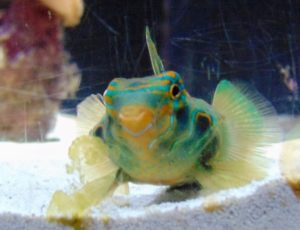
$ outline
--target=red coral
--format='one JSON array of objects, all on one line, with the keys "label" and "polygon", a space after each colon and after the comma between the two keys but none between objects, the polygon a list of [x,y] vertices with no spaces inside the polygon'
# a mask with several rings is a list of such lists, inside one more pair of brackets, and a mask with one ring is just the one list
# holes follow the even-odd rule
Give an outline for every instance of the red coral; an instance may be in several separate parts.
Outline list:
[{"label": "red coral", "polygon": [[78,87],[79,81],[78,70],[75,65],[71,65],[68,60],[68,55],[63,48],[63,30],[58,18],[36,0],[14,0],[11,4],[8,10],[2,14],[0,25],[0,52],[2,52],[3,60],[0,59],[0,99],[3,103],[0,107],[0,139],[25,140],[31,140],[44,139],[47,133],[53,125],[55,117],[59,107],[60,102],[69,95],[74,93]]},{"label": "red coral", "polygon": [[20,53],[28,52],[32,49],[42,49],[50,45],[58,53],[63,49],[61,41],[62,39],[62,32],[59,20],[53,15],[54,14],[35,0],[14,0],[7,12],[2,16],[1,25],[1,29],[0,36],[8,37],[4,43],[10,58],[15,58]]}]

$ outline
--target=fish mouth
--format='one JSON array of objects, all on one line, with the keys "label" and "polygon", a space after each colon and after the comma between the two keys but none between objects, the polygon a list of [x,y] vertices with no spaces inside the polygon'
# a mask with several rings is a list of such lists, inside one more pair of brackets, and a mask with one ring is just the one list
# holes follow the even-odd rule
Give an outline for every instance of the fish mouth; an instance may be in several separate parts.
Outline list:
[{"label": "fish mouth", "polygon": [[125,131],[131,135],[135,137],[138,137],[144,134],[149,130],[152,128],[153,128],[153,123],[149,123],[145,128],[139,131],[135,132],[131,130],[125,126],[122,126],[124,131]]},{"label": "fish mouth", "polygon": [[155,113],[149,108],[145,106],[139,106],[135,105],[135,106],[128,105],[121,108],[121,109],[118,113],[118,121],[124,131],[131,135],[135,137],[137,137],[141,136],[154,127],[155,117]]}]

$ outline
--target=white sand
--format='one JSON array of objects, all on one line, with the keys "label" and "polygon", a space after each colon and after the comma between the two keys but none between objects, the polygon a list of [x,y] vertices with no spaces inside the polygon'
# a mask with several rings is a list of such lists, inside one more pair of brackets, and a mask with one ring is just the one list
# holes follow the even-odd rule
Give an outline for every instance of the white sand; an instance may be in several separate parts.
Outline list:
[{"label": "white sand", "polygon": [[[199,197],[179,202],[165,202],[158,204],[156,201],[160,195],[164,193],[165,188],[147,185],[131,185],[131,193],[127,196],[122,195],[109,199],[93,211],[92,218],[83,225],[88,229],[225,229],[268,229],[281,230],[300,229],[300,199],[297,198],[281,176],[277,167],[271,173],[272,175],[262,182],[255,182],[242,188],[223,191],[208,197]],[[0,230],[19,229],[70,229],[61,225],[50,223],[45,219],[45,211],[53,192],[58,189],[62,189],[68,186],[74,178],[66,174],[65,167],[67,160],[67,149],[75,133],[73,120],[65,117],[59,117],[58,127],[51,136],[60,138],[60,141],[53,141],[45,143],[30,143],[26,144],[0,143]],[[279,152],[280,145],[275,144],[270,151]]]}]

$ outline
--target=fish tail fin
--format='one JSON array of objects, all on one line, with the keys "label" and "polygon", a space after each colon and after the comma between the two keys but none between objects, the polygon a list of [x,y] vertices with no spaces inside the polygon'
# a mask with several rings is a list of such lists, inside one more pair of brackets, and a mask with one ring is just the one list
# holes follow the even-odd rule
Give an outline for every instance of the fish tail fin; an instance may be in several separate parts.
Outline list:
[{"label": "fish tail fin", "polygon": [[276,113],[274,109],[269,102],[262,97],[258,92],[253,91],[246,87],[240,86],[236,86],[223,79],[217,87],[213,98],[212,107],[220,116],[218,123],[214,129],[215,134],[218,140],[218,151],[214,158],[209,163],[211,166],[211,170],[204,170],[197,178],[203,187],[213,191],[245,185],[253,180],[258,180],[263,178],[270,172],[270,168],[274,165],[275,161],[272,156],[268,155],[266,147],[280,140],[280,133],[274,122]]},{"label": "fish tail fin", "polygon": [[116,178],[119,168],[112,163],[108,156],[108,151],[107,147],[100,138],[89,136],[81,136],[73,142],[69,150],[69,156],[71,160],[71,164],[68,168],[69,173],[77,172],[80,175],[81,187],[70,194],[60,191],[55,192],[53,196],[47,211],[47,215],[49,219],[57,217],[67,217],[71,218],[82,217],[92,206],[96,205],[115,190],[118,184]]}]

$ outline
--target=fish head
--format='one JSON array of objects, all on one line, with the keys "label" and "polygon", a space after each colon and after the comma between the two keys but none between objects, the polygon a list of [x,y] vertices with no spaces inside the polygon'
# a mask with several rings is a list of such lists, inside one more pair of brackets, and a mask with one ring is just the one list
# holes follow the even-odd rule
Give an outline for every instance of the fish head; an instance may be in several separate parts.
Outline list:
[{"label": "fish head", "polygon": [[103,96],[107,115],[110,121],[110,126],[114,126],[114,130],[116,134],[121,135],[123,139],[133,139],[148,143],[155,138],[170,130],[176,121],[174,120],[176,112],[186,105],[188,95],[184,87],[182,79],[176,72],[168,71],[157,76],[153,76],[141,78],[128,79],[120,78],[114,79],[109,85]]}]

